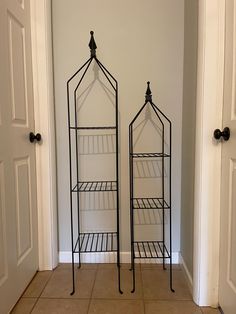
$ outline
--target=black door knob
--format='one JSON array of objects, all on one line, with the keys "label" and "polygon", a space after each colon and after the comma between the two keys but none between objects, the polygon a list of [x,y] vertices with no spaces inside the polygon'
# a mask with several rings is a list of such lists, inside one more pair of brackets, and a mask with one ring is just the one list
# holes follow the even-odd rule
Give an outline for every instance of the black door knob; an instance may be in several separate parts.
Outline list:
[{"label": "black door knob", "polygon": [[41,134],[37,133],[36,135],[32,132],[30,132],[29,135],[29,139],[32,144],[35,140],[39,142],[40,140],[41,142],[42,136],[41,138]]},{"label": "black door knob", "polygon": [[226,127],[222,130],[224,131],[220,131],[220,129],[216,129],[214,132],[214,138],[218,140],[222,137],[225,141],[228,141],[230,137],[230,129],[227,127]]}]

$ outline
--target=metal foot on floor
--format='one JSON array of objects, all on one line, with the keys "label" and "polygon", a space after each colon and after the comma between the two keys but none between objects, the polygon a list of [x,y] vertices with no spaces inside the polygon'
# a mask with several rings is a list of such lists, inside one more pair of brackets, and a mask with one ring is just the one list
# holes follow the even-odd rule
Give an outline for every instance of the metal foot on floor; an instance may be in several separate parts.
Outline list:
[{"label": "metal foot on floor", "polygon": [[121,289],[121,268],[119,259],[117,264],[118,272],[118,290],[120,294],[123,294],[123,291]]},{"label": "metal foot on floor", "polygon": [[72,296],[75,292],[74,288],[73,291],[69,294]]}]

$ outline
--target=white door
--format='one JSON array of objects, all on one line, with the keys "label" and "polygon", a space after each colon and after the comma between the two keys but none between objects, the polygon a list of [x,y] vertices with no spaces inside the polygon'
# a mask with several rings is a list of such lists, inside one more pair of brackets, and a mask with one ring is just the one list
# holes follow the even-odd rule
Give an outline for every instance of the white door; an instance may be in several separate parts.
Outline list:
[{"label": "white door", "polygon": [[223,127],[229,127],[231,133],[230,140],[222,142],[222,177],[221,200],[221,213],[220,248],[220,270],[219,293],[219,302],[225,314],[236,314],[236,0],[226,0],[226,17],[225,48],[224,100],[223,109]]},{"label": "white door", "polygon": [[0,314],[8,313],[16,302],[34,275],[38,268],[37,225],[36,190],[35,145],[29,142],[29,132],[34,130],[33,92],[32,77],[31,52],[30,23],[30,0],[0,0]]}]

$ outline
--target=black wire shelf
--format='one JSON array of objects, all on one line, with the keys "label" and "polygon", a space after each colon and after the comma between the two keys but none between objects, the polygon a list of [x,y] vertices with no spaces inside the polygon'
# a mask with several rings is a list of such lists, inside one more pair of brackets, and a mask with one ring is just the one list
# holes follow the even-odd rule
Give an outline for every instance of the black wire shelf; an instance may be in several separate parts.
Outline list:
[{"label": "black wire shelf", "polygon": [[132,199],[133,203],[133,209],[169,209],[170,207],[166,201],[161,198],[134,198]]},{"label": "black wire shelf", "polygon": [[79,181],[72,190],[72,192],[94,192],[117,191],[117,181]]},{"label": "black wire shelf", "polygon": [[[71,238],[72,262],[72,289],[71,296],[75,291],[75,261],[74,254],[78,252],[79,268],[81,265],[81,258],[80,253],[85,252],[103,252],[116,251],[118,278],[118,291],[122,294],[120,279],[120,247],[119,240],[120,230],[119,183],[119,160],[118,156],[119,146],[119,125],[118,116],[119,112],[118,105],[118,82],[115,78],[99,60],[96,55],[97,46],[94,37],[94,32],[90,31],[91,36],[89,44],[90,52],[90,57],[67,81],[67,94],[69,150],[70,202]],[[93,66],[94,63],[102,76],[103,75],[107,84],[106,88],[113,93],[114,114],[112,119],[108,120],[102,126],[100,121],[92,123],[89,117],[89,113],[86,115],[87,119],[80,125],[80,115],[78,109],[78,96],[85,91],[80,87],[83,81],[88,72]],[[115,137],[114,144],[112,140],[112,151],[101,150],[98,154],[102,153],[111,153],[115,154],[114,167],[114,176],[110,175],[113,181],[106,180],[102,181],[85,181],[80,176],[80,169],[81,147],[83,140],[83,133],[95,133],[97,137],[109,134]],[[116,205],[116,233],[111,232],[107,233],[97,233],[97,227],[93,233],[81,233],[83,222],[81,219],[81,211],[80,192],[105,192],[116,191],[114,198]],[[90,115],[94,114],[90,109]],[[98,140],[96,146],[100,146]]]},{"label": "black wire shelf", "polygon": [[115,129],[118,127],[114,126],[87,126],[79,127],[71,126],[70,129],[75,130],[104,130],[111,129]]},{"label": "black wire shelf", "polygon": [[81,253],[112,252],[116,252],[117,250],[117,232],[101,232],[97,233],[80,233],[78,237],[74,248],[73,253]]},{"label": "black wire shelf", "polygon": [[165,157],[170,157],[170,155],[165,153],[131,153],[130,155],[134,158],[150,158]]},{"label": "black wire shelf", "polygon": [[[162,259],[162,263],[163,271],[165,268],[166,258],[169,258],[170,270],[169,282],[171,291],[174,292],[173,286],[172,269],[172,228],[171,205],[171,186],[172,160],[171,156],[172,146],[172,124],[168,117],[152,102],[152,93],[150,87],[150,82],[147,82],[147,88],[145,96],[145,101],[143,105],[136,114],[129,125],[129,163],[130,185],[130,224],[131,246],[131,266],[133,281],[133,287],[131,293],[135,292],[136,287],[135,270],[135,264],[134,259],[146,259],[144,258]],[[137,143],[136,138],[134,144],[134,133],[136,129],[137,120],[146,106],[151,110],[153,115],[155,115],[160,132],[152,135],[160,138],[158,148],[153,147],[150,151],[135,151],[135,147]],[[147,161],[148,157],[152,163],[157,161],[160,175],[158,177],[160,184],[158,188],[158,192],[154,192],[154,197],[150,197],[149,191],[143,185],[143,191],[141,195],[137,193],[135,181],[141,177],[136,175],[136,163]],[[150,211],[158,211],[159,216],[161,216],[161,223],[157,223],[162,227],[156,239],[148,239],[141,241],[137,238],[135,227],[136,223],[135,214],[139,214],[141,209],[141,212]],[[166,224],[169,223],[169,237],[166,236]],[[153,179],[153,176],[144,176],[145,179]],[[156,220],[154,223],[148,223],[150,226],[156,224]],[[147,137],[141,141],[149,141]],[[137,195],[146,197],[133,197]]]},{"label": "black wire shelf", "polygon": [[134,258],[142,259],[145,258],[170,258],[170,255],[163,241],[135,241],[134,244]]}]

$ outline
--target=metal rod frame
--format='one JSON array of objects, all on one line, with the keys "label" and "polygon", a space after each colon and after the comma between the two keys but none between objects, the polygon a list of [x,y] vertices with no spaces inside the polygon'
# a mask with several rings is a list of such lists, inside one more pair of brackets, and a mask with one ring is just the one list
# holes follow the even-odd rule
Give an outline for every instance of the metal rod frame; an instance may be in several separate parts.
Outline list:
[{"label": "metal rod frame", "polygon": [[[152,101],[152,97],[150,87],[150,82],[147,82],[147,89],[145,97],[145,102],[133,119],[129,125],[129,166],[130,188],[130,226],[131,248],[131,270],[133,274],[133,283],[131,293],[135,292],[135,259],[151,258],[154,259],[162,259],[163,270],[166,270],[165,260],[169,258],[169,267],[170,273],[169,278],[170,290],[174,292],[173,286],[172,263],[172,232],[171,191],[171,157],[172,135],[172,124],[170,120]],[[162,174],[161,178],[162,182],[162,193],[161,197],[143,198],[134,197],[134,178],[133,171],[134,167],[133,164],[135,158],[161,158],[162,164]],[[151,106],[161,125],[162,133],[161,152],[149,152],[151,153],[134,152],[133,139],[133,127],[135,122],[141,113],[148,104]],[[162,239],[157,241],[152,241],[148,240],[142,241],[135,241],[134,228],[134,210],[141,209],[156,209],[162,211]],[[165,161],[169,161],[169,201],[165,200],[165,186],[164,181]],[[169,223],[170,231],[169,238],[170,236],[169,245],[169,252],[166,246],[165,231],[165,211],[169,209]],[[168,126],[169,130],[169,152],[165,153],[165,130]]]},{"label": "metal rod frame", "polygon": [[[72,270],[72,290],[71,295],[73,295],[75,291],[75,261],[74,254],[78,254],[79,260],[79,269],[81,265],[81,253],[98,252],[117,252],[118,283],[118,291],[122,294],[120,278],[120,234],[119,181],[119,155],[118,136],[119,132],[118,117],[118,82],[102,63],[98,59],[96,56],[96,49],[97,47],[93,36],[93,32],[91,31],[91,37],[89,45],[91,54],[89,59],[68,79],[67,84],[68,127],[69,143],[69,166],[70,188],[70,209],[71,231]],[[116,160],[115,164],[116,168],[116,178],[112,181],[89,181],[83,182],[79,181],[79,164],[78,141],[79,130],[89,130],[114,129],[116,137]],[[80,126],[77,115],[77,92],[93,60],[102,72],[113,89],[115,94],[115,125],[111,126]],[[107,192],[115,191],[116,195],[116,217],[117,223],[115,232],[85,233],[80,232],[81,227],[80,222],[80,192]],[[73,182],[72,163],[74,159],[72,157],[72,141],[75,140],[75,147],[76,151],[75,155],[76,183]],[[74,241],[74,215],[77,215],[77,221],[78,235],[76,241]],[[74,90],[71,90],[71,83],[75,81],[80,73],[82,74]],[[73,201],[73,196],[76,192],[76,207]],[[71,113],[74,112],[74,121],[71,121]]]}]

